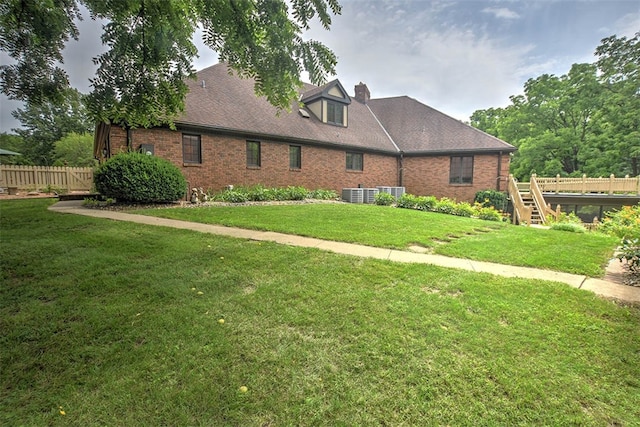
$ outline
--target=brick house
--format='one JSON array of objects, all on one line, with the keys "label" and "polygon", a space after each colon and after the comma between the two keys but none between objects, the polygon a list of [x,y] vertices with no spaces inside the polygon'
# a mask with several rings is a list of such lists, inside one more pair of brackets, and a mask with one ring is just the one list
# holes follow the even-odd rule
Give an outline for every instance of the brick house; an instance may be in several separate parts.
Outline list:
[{"label": "brick house", "polygon": [[339,81],[335,80],[320,87],[308,84],[301,88],[299,102],[294,104],[291,111],[278,114],[276,108],[254,94],[253,81],[239,78],[221,63],[197,72],[197,81],[191,81],[183,115],[175,121],[176,130],[162,128],[126,130],[118,126],[99,126],[94,152],[102,159],[120,151],[141,149],[170,160],[182,171],[190,186],[219,191],[228,185],[301,186],[311,189],[332,189],[338,192],[347,187],[405,186],[406,192],[417,195],[432,195],[470,201],[477,191],[489,189],[506,190],[510,158],[515,147],[465,124],[406,96],[371,100],[369,90],[363,82],[355,86],[355,97],[349,96]]}]

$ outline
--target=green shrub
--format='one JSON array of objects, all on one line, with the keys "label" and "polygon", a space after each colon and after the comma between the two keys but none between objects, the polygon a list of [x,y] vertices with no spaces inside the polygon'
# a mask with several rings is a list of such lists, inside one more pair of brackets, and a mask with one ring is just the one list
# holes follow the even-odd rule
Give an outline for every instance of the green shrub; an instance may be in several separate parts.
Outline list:
[{"label": "green shrub", "polygon": [[228,189],[212,197],[213,200],[231,203],[243,203],[251,201],[274,201],[303,200],[309,198],[326,200],[338,198],[336,194],[333,190],[318,190],[310,191],[303,187],[299,186],[290,186],[282,188],[267,188],[261,185],[257,185],[249,187],[243,187],[241,186]]},{"label": "green shrub", "polygon": [[583,225],[569,222],[557,222],[552,224],[551,224],[550,228],[554,230],[573,232],[578,233],[582,233],[586,232],[586,228]]},{"label": "green shrub", "polygon": [[434,196],[421,196],[416,198],[415,209],[426,211],[435,211],[437,204],[437,198]]},{"label": "green shrub", "polygon": [[397,203],[397,207],[402,208],[411,209],[415,209],[418,201],[418,197],[411,194],[405,193],[398,199]]},{"label": "green shrub", "polygon": [[491,221],[502,221],[503,217],[500,212],[491,206],[485,207],[478,203],[474,203],[475,216],[480,219]]},{"label": "green shrub", "polygon": [[435,208],[435,211],[440,213],[451,214],[455,214],[456,208],[457,203],[455,201],[445,197],[444,197],[437,201]]},{"label": "green shrub", "polygon": [[394,196],[389,193],[385,192],[378,192],[375,196],[375,204],[378,205],[386,206],[390,206],[397,200]]},{"label": "green shrub", "polygon": [[317,189],[315,190],[310,191],[307,197],[311,199],[324,200],[328,200],[335,199],[338,197],[336,192],[332,190]]},{"label": "green shrub", "polygon": [[94,175],[94,181],[96,189],[99,193],[108,198],[114,198],[119,202],[154,203],[175,201],[184,197],[186,193],[186,181],[178,168],[167,160],[157,157],[134,152],[118,154],[97,167]]},{"label": "green shrub", "polygon": [[557,218],[555,218],[551,215],[547,215],[547,219],[551,224],[564,223],[582,225],[582,220],[576,214],[572,212],[568,214],[561,211]]},{"label": "green shrub", "polygon": [[465,217],[471,217],[475,215],[476,211],[472,205],[467,202],[460,202],[455,206],[454,215]]},{"label": "green shrub", "polygon": [[507,207],[508,201],[508,197],[506,193],[500,191],[494,190],[484,190],[476,193],[474,200],[474,203],[478,203],[485,207],[492,207],[500,211],[505,211]]},{"label": "green shrub", "polygon": [[286,199],[287,200],[296,200],[298,201],[306,199],[308,194],[308,190],[303,187],[299,186],[290,186],[285,189]]},{"label": "green shrub", "polygon": [[216,200],[218,200],[229,203],[242,203],[250,201],[249,197],[248,192],[234,189],[229,189],[231,190],[226,190],[217,197],[216,196]]},{"label": "green shrub", "polygon": [[640,274],[640,204],[633,206],[623,206],[620,210],[607,213],[603,222],[598,230],[617,237],[621,239],[621,243],[619,257],[620,261],[625,260],[631,271],[635,274]]}]

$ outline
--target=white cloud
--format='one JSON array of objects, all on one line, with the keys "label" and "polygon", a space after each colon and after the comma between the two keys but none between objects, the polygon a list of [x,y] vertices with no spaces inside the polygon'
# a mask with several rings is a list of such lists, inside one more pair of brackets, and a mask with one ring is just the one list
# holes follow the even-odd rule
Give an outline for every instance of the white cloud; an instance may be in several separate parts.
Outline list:
[{"label": "white cloud", "polygon": [[487,13],[493,14],[497,18],[512,20],[513,19],[519,19],[521,15],[507,8],[488,7],[482,10],[482,12]]}]

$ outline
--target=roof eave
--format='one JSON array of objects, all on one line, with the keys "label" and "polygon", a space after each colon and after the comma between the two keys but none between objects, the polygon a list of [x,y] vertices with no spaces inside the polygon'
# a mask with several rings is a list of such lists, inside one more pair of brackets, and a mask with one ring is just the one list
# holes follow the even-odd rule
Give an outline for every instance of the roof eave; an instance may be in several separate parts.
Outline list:
[{"label": "roof eave", "polygon": [[265,140],[286,143],[297,143],[312,146],[326,147],[334,149],[348,150],[396,156],[398,153],[394,150],[388,150],[365,147],[358,146],[329,141],[323,141],[272,134],[255,132],[230,128],[214,126],[210,126],[185,122],[175,122],[177,130],[197,131],[205,133],[240,137],[251,139]]},{"label": "roof eave", "polygon": [[503,148],[485,148],[463,149],[441,150],[428,150],[408,151],[404,151],[403,154],[405,157],[418,156],[437,156],[457,154],[488,154],[511,153],[516,151],[518,149],[515,147],[505,147]]}]

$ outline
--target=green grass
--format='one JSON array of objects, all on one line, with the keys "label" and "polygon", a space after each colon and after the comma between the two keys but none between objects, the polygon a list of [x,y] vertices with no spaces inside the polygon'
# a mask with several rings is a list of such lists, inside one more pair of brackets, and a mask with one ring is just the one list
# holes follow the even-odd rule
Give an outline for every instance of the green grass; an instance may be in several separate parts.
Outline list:
[{"label": "green grass", "polygon": [[200,425],[205,426],[338,425],[637,425],[640,421],[640,307],[618,305],[563,284],[498,277],[421,265],[410,265],[336,255],[315,250],[239,240],[186,231],[48,212],[46,200],[0,202],[1,271],[0,298],[0,425]]},{"label": "green grass", "polygon": [[603,275],[605,266],[613,254],[617,239],[597,233],[586,233],[582,234],[525,227],[442,214],[370,205],[342,204],[307,204],[301,205],[214,207],[158,209],[149,209],[133,212],[143,214],[190,221],[280,232],[387,248],[406,249],[413,244],[432,249],[434,253],[450,256],[521,266],[535,267],[597,277]]}]

